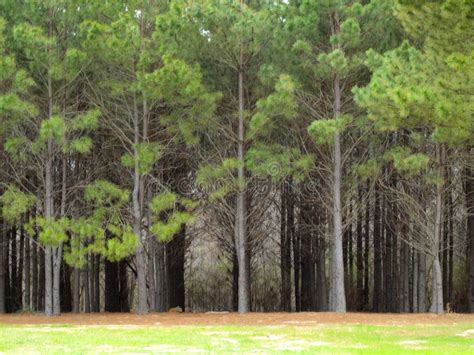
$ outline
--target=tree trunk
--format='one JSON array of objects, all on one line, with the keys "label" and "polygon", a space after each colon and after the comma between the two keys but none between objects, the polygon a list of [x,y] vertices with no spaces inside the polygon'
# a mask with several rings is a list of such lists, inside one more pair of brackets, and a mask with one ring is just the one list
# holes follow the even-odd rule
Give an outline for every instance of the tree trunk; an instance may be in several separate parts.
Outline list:
[{"label": "tree trunk", "polygon": [[16,300],[17,310],[19,311],[23,309],[23,289],[22,291],[23,285],[23,266],[25,261],[24,256],[24,248],[25,240],[24,229],[22,226],[20,229],[19,242],[19,246],[18,244],[19,249],[18,256],[19,254],[18,265],[18,276],[17,291]]},{"label": "tree trunk", "polygon": [[5,281],[5,312],[10,312],[11,310],[11,292],[10,281],[11,277],[10,270],[10,251],[9,253],[10,245],[10,230],[6,230],[4,236],[4,259]]},{"label": "tree trunk", "polygon": [[90,313],[91,311],[91,302],[90,281],[90,271],[89,273],[90,267],[90,258],[91,257],[87,256],[88,262],[84,269],[85,274],[83,278],[84,282],[84,294],[85,292],[84,301],[85,303],[84,308],[84,312],[86,313]]},{"label": "tree trunk", "polygon": [[418,256],[418,268],[419,272],[418,283],[418,308],[419,312],[423,313],[427,311],[426,304],[426,255],[421,253]]},{"label": "tree trunk", "polygon": [[448,254],[449,258],[449,266],[448,289],[448,293],[447,297],[449,302],[452,303],[453,301],[453,287],[454,265],[454,259],[453,261],[454,253],[454,206],[452,197],[452,193],[451,191],[448,198],[449,206],[449,246],[448,244],[449,252]]},{"label": "tree trunk", "polygon": [[[474,168],[469,166],[465,168],[464,180],[465,194],[466,198],[467,220],[467,239],[469,255],[468,256],[469,278],[468,285],[468,304],[470,313],[474,312]],[[471,148],[469,153],[469,163],[473,165],[474,148]]]},{"label": "tree trunk", "polygon": [[374,277],[373,286],[373,312],[381,312],[383,304],[382,297],[383,293],[382,284],[382,234],[381,211],[381,204],[380,193],[376,187],[374,195],[375,195],[374,214],[374,230],[373,234],[374,252],[374,266],[373,279]]},{"label": "tree trunk", "polygon": [[73,270],[73,281],[72,302],[72,312],[75,313],[79,313],[80,311],[80,269],[76,267]]},{"label": "tree trunk", "polygon": [[[24,253],[24,283],[25,287],[24,300],[24,305],[23,309],[25,309],[30,310],[31,308],[31,283],[30,264],[31,260],[30,259],[30,242],[31,242],[29,238],[25,238]],[[0,254],[1,252],[1,247],[0,249]]]},{"label": "tree trunk", "polygon": [[[435,220],[433,244],[432,287],[432,296],[430,312],[435,313],[443,313],[444,309],[442,281],[442,272],[439,257],[443,212],[443,185],[438,182],[436,189],[436,201]],[[444,169],[443,165],[444,161],[444,148],[439,144],[437,144],[436,151],[438,170],[438,174],[441,179],[444,179]]]},{"label": "tree trunk", "polygon": [[4,313],[6,312],[5,301],[5,279],[6,269],[5,254],[4,249],[5,251],[5,246],[4,226],[1,220],[0,221],[0,228],[1,226],[0,233],[0,314]]},{"label": "tree trunk", "polygon": [[37,235],[33,236],[32,245],[32,296],[32,310],[34,311],[38,311],[39,302],[38,301],[38,250],[39,248],[36,241],[37,240],[36,236]]},{"label": "tree trunk", "polygon": [[[331,265],[330,272],[330,299],[329,310],[337,312],[346,312],[346,304],[344,278],[344,269],[342,247],[343,230],[342,225],[341,190],[342,161],[341,148],[341,140],[340,135],[337,131],[334,135],[333,164],[333,206],[332,210],[333,216],[333,239],[330,244]],[[334,117],[339,118],[341,111],[341,89],[338,75],[337,74],[333,82],[334,96]]]},{"label": "tree trunk", "polygon": [[146,275],[145,244],[147,233],[142,228],[142,213],[140,201],[143,194],[141,190],[142,183],[141,182],[142,178],[140,173],[138,144],[140,143],[140,138],[138,110],[136,97],[133,98],[133,118],[134,140],[134,164],[133,181],[132,202],[133,230],[138,240],[138,246],[135,254],[137,273],[137,303],[136,314],[148,314]]},{"label": "tree trunk", "polygon": [[155,291],[156,294],[155,299],[155,310],[161,312],[167,311],[167,295],[166,277],[165,266],[165,247],[162,242],[158,242],[156,246],[156,269],[155,274],[156,278],[155,283],[156,290]]},{"label": "tree trunk", "polygon": [[63,247],[62,244],[58,247],[52,247],[53,273],[53,315],[59,315],[61,311],[60,304],[60,281],[62,258],[62,251]]},{"label": "tree trunk", "polygon": [[356,254],[357,269],[356,274],[357,302],[357,306],[356,310],[360,311],[363,309],[364,301],[364,289],[363,285],[364,277],[364,265],[363,244],[363,239],[362,224],[364,220],[363,211],[364,213],[362,197],[362,191],[360,187],[359,192],[359,197],[357,207],[358,212],[357,229]]},{"label": "tree trunk", "polygon": [[[245,161],[244,134],[245,136],[244,125],[244,111],[245,107],[244,100],[244,77],[243,68],[240,67],[238,74],[238,100],[239,104],[238,113],[238,153],[237,158],[240,164],[237,170],[239,185],[236,195],[235,236],[235,245],[239,269],[238,296],[238,313],[246,313],[250,311],[250,283],[248,271],[249,270],[247,250],[247,228],[246,221],[247,217],[246,202],[245,179],[245,171],[244,167]],[[241,66],[243,64],[243,53],[241,50],[240,59]]]},{"label": "tree trunk", "polygon": [[413,255],[412,269],[413,287],[412,301],[413,305],[413,312],[415,313],[419,312],[419,308],[418,299],[419,301],[418,292],[419,288],[418,283],[419,269],[418,271],[419,262],[418,264],[419,253],[414,250],[412,255]]},{"label": "tree trunk", "polygon": [[39,260],[39,275],[38,292],[37,294],[38,298],[37,302],[38,306],[38,311],[44,311],[45,307],[45,282],[46,284],[45,277],[45,249],[41,248],[38,248]]},{"label": "tree trunk", "polygon": [[314,246],[315,239],[312,233],[311,223],[313,219],[311,215],[312,211],[308,203],[303,203],[300,207],[300,218],[299,216],[300,226],[298,232],[300,237],[301,249],[301,311],[313,311],[315,307],[315,262],[314,253],[316,249]]},{"label": "tree trunk", "polygon": [[[149,287],[148,288],[148,302],[150,306],[150,309],[155,310],[156,298],[156,279],[155,274],[156,276],[155,263],[156,253],[155,248],[157,241],[153,235],[148,242],[148,252],[147,254],[148,258],[147,263],[148,263],[147,267],[148,275],[147,275]],[[149,215],[147,220],[151,220]]]},{"label": "tree trunk", "polygon": [[17,294],[18,296],[18,275],[17,270],[18,272],[17,265],[18,261],[17,250],[17,243],[16,236],[17,232],[15,227],[10,228],[11,253],[10,251],[10,266],[11,270],[10,275],[10,281],[11,285],[10,288],[11,291],[10,296],[11,312],[16,312],[18,309]]},{"label": "tree trunk", "polygon": [[288,187],[286,181],[284,181],[281,190],[281,202],[280,235],[280,263],[281,285],[281,310],[287,312],[291,312],[291,239],[288,232],[287,223],[287,211],[288,191]]},{"label": "tree trunk", "polygon": [[300,259],[301,251],[301,246],[299,237],[296,233],[292,233],[293,237],[293,249],[294,271],[294,278],[295,300],[295,311],[297,312],[301,311],[301,296],[300,277],[300,273],[301,257]]},{"label": "tree trunk", "polygon": [[370,286],[369,282],[370,270],[370,205],[371,207],[370,201],[369,188],[369,183],[367,183],[367,193],[368,193],[366,206],[365,211],[364,241],[364,277],[363,300],[363,310],[369,310],[369,302]]},{"label": "tree trunk", "polygon": [[93,279],[94,291],[93,289],[94,295],[94,299],[93,312],[100,312],[100,259],[101,259],[100,255],[94,255],[95,260],[94,271],[93,269],[94,275]]}]

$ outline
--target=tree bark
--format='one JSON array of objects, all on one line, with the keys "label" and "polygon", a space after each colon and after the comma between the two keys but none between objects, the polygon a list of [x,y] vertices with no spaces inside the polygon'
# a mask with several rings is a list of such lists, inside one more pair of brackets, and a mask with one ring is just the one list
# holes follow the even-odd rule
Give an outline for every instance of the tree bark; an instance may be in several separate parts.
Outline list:
[{"label": "tree bark", "polygon": [[18,279],[17,288],[16,303],[17,307],[16,307],[19,311],[23,309],[23,266],[25,261],[24,256],[25,233],[23,226],[20,229],[19,242],[18,246],[19,250],[18,255],[19,255],[18,264]]},{"label": "tree bark", "polygon": [[5,301],[5,281],[6,267],[5,256],[5,246],[4,248],[5,241],[4,230],[4,226],[1,220],[0,221],[0,228],[1,226],[0,233],[0,314],[4,313],[6,312]]},{"label": "tree bark", "polygon": [[92,255],[95,259],[94,269],[93,271],[94,275],[93,280],[94,290],[93,288],[94,296],[93,312],[100,312],[100,259],[101,259],[100,255]]},{"label": "tree bark", "polygon": [[[443,212],[443,188],[444,184],[438,183],[436,189],[436,201],[435,220],[432,255],[433,256],[432,273],[432,289],[431,291],[432,295],[430,313],[443,313],[444,309],[442,281],[442,272],[439,258],[441,235]],[[436,151],[438,170],[438,174],[444,182],[444,148],[439,144],[437,144]]]},{"label": "tree bark", "polygon": [[363,211],[364,213],[362,198],[362,189],[359,190],[358,209],[357,234],[356,249],[356,253],[357,271],[356,275],[357,301],[357,310],[360,311],[363,309],[364,301],[364,287],[363,283],[364,279],[364,264],[363,239],[362,224],[364,220]]},{"label": "tree bark", "polygon": [[72,299],[73,297],[72,304],[72,312],[75,313],[79,313],[80,311],[80,269],[76,267],[73,270],[73,284]]},{"label": "tree bark", "polygon": [[382,297],[383,293],[382,284],[382,234],[381,211],[381,204],[380,193],[377,187],[374,194],[375,201],[374,208],[374,230],[373,234],[374,252],[373,293],[373,312],[381,312],[382,310],[383,303]]},{"label": "tree bark", "polygon": [[238,135],[237,139],[238,149],[237,158],[239,162],[237,173],[239,184],[236,194],[235,237],[235,245],[239,269],[238,296],[238,313],[246,313],[250,311],[250,283],[248,271],[249,270],[247,250],[247,213],[245,183],[245,157],[244,138],[245,134],[244,121],[244,111],[245,107],[244,100],[244,92],[243,51],[241,48],[240,59],[240,66],[238,74]]},{"label": "tree bark", "polygon": [[368,195],[367,198],[367,202],[365,210],[365,215],[364,238],[364,276],[363,299],[363,310],[369,310],[369,302],[370,286],[369,282],[370,270],[370,206],[371,206],[370,202],[369,187],[369,183],[367,183],[367,191]]},{"label": "tree bark", "polygon": [[12,227],[10,230],[10,240],[11,244],[10,259],[10,266],[11,270],[10,275],[10,292],[11,290],[10,296],[11,312],[15,312],[18,311],[18,301],[17,297],[19,292],[18,287],[18,270],[17,266],[18,262],[17,249],[17,235],[16,227]]},{"label": "tree bark", "polygon": [[[25,238],[24,251],[24,282],[25,286],[24,299],[24,307],[22,308],[29,310],[31,309],[31,280],[30,265],[31,261],[30,256],[30,242],[31,242],[29,238]],[[1,254],[1,249],[0,252]]]},{"label": "tree bark", "polygon": [[426,255],[421,253],[420,253],[418,257],[418,268],[419,272],[418,283],[418,308],[419,312],[423,313],[427,311],[426,304]]},{"label": "tree bark", "polygon": [[33,235],[32,250],[32,286],[32,296],[31,294],[32,300],[32,310],[34,311],[38,311],[38,304],[39,306],[38,297],[38,250],[39,248],[36,241],[37,239],[36,234],[34,237]]},{"label": "tree bark", "polygon": [[85,292],[84,301],[85,303],[84,308],[84,312],[86,313],[90,313],[91,311],[91,302],[90,281],[90,271],[89,273],[90,268],[90,264],[89,259],[90,261],[90,256],[87,257],[88,261],[88,262],[84,269],[85,274],[83,278],[84,282],[84,294]]},{"label": "tree bark", "polygon": [[287,211],[288,189],[286,182],[283,182],[281,189],[281,199],[280,234],[280,263],[281,285],[281,310],[287,312],[291,312],[291,239],[288,232],[287,225]]},{"label": "tree bark", "polygon": [[299,225],[298,232],[300,237],[301,249],[301,311],[313,311],[315,308],[316,295],[315,294],[315,258],[313,254],[315,251],[314,245],[315,239],[312,232],[311,223],[316,218],[312,218],[311,213],[314,213],[307,202],[300,205],[299,214]]},{"label": "tree bark", "polygon": [[413,288],[412,287],[413,292],[412,296],[413,302],[412,300],[413,306],[413,312],[415,313],[419,312],[418,295],[419,286],[418,285],[418,279],[419,273],[418,268],[419,264],[418,261],[419,253],[414,250],[412,254],[413,255],[412,268]]},{"label": "tree bark", "polygon": [[[329,297],[330,301],[329,306],[329,310],[337,312],[346,312],[346,304],[344,278],[344,270],[342,246],[343,231],[342,224],[341,189],[342,162],[341,147],[341,140],[339,132],[334,134],[333,165],[333,206],[332,210],[333,216],[333,239],[330,244],[331,263],[330,274],[330,286]],[[334,118],[339,117],[341,112],[341,90],[339,76],[336,75],[333,82],[334,98]]]},{"label": "tree bark", "polygon": [[[468,304],[470,313],[474,312],[474,169],[471,164],[471,167],[466,167],[464,173],[464,184],[466,201],[467,219],[467,230],[468,256],[468,268],[469,272],[468,289]],[[474,148],[470,148],[469,154],[469,163],[474,164]]]},{"label": "tree bark", "polygon": [[156,294],[155,298],[156,302],[155,307],[156,311],[162,312],[167,311],[167,290],[165,259],[165,247],[162,242],[158,242],[156,248],[156,269],[155,274],[156,278],[155,283],[156,291],[155,289]]}]

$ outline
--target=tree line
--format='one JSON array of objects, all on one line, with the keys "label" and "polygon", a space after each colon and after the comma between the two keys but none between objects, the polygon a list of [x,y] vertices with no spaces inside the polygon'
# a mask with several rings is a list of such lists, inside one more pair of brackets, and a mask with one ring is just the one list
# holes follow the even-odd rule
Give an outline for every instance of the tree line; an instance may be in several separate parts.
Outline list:
[{"label": "tree line", "polygon": [[32,310],[55,316],[63,312],[135,311],[139,314],[179,307],[184,310],[287,311],[318,311],[430,312],[474,311],[474,6],[470,0],[291,0],[287,1],[239,0],[166,1],[4,0],[0,2],[0,208],[0,313]]}]

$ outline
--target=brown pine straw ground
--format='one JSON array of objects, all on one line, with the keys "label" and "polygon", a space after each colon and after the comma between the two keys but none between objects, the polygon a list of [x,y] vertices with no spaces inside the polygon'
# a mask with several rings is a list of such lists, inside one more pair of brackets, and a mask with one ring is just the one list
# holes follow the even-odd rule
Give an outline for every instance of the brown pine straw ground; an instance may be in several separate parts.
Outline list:
[{"label": "brown pine straw ground", "polygon": [[40,314],[24,313],[0,315],[0,324],[16,324],[20,325],[41,324],[101,325],[199,325],[276,325],[309,326],[319,324],[360,324],[383,325],[411,325],[422,324],[445,325],[463,323],[474,323],[474,314],[456,314],[452,313],[439,315],[429,314],[352,313],[332,313],[328,312],[320,313],[311,312],[291,313],[250,313],[241,315],[237,313],[209,313],[153,313],[141,316],[131,313],[100,313],[78,314],[66,313],[59,316],[49,317]]}]

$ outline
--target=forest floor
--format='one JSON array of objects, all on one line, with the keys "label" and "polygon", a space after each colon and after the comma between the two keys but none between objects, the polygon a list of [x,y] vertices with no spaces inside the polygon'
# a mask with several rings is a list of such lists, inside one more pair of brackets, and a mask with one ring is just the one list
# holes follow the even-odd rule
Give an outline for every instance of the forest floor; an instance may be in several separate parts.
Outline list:
[{"label": "forest floor", "polygon": [[186,352],[241,353],[257,352],[264,353],[294,352],[355,353],[474,353],[474,315],[462,314],[433,315],[429,314],[309,313],[253,313],[242,315],[231,313],[164,313],[139,316],[132,314],[67,314],[50,318],[39,315],[22,313],[0,316],[0,353],[160,353]]}]

